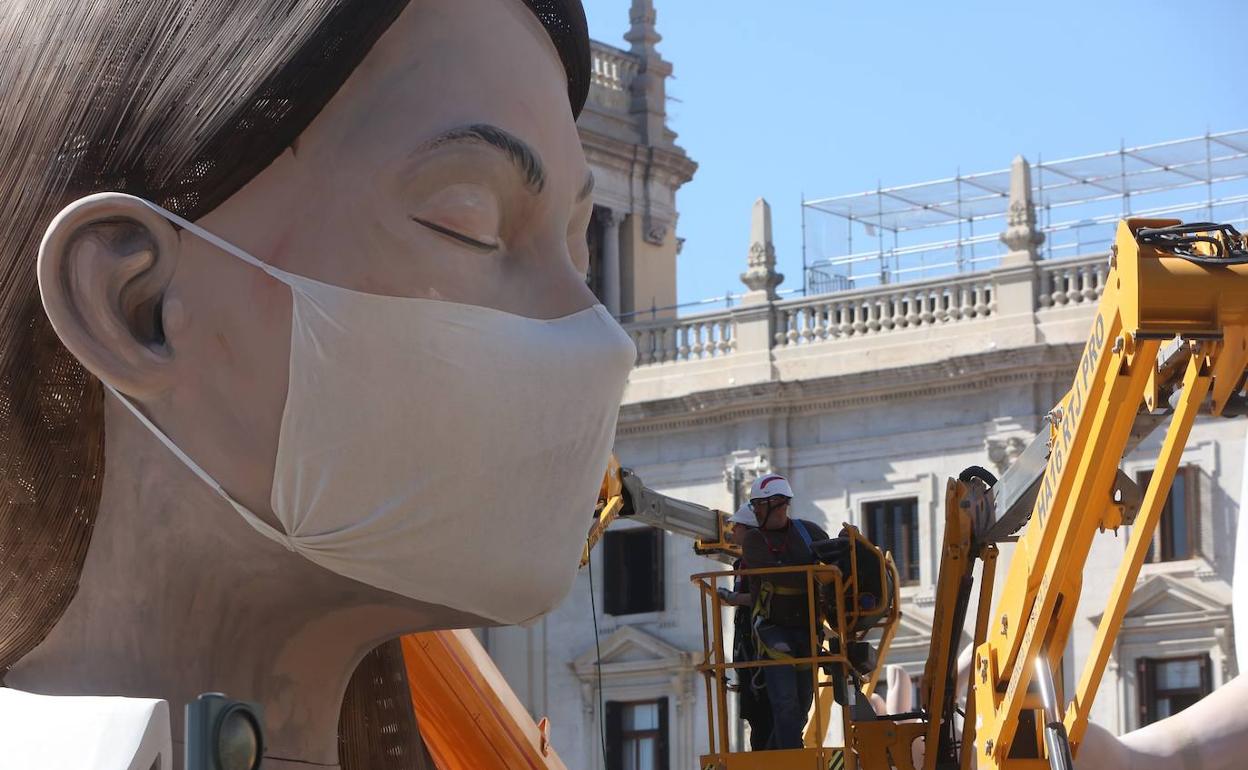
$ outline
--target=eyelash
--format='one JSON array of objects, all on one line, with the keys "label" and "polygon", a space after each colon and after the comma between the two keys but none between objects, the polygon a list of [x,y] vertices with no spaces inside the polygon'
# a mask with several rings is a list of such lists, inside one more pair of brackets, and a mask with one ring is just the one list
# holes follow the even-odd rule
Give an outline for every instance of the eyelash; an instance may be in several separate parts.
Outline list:
[{"label": "eyelash", "polygon": [[498,246],[486,243],[477,240],[451,229],[427,220],[417,217],[411,217],[412,220],[442,235],[460,242],[471,247],[484,251],[494,251]]}]

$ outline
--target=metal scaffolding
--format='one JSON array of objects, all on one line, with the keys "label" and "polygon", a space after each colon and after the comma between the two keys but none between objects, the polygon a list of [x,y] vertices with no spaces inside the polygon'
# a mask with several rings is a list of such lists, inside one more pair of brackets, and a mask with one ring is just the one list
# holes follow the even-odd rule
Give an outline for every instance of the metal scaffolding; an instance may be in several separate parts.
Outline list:
[{"label": "metal scaffolding", "polygon": [[[851,194],[803,201],[804,292],[815,294],[992,268],[1008,250],[998,237],[1006,228],[1011,173],[1009,168]],[[1123,216],[1175,217],[1188,221],[1206,220],[1243,225],[1248,222],[1248,128],[1052,161],[1039,160],[1032,167],[1032,198],[1037,214],[1037,227],[1046,237],[1040,249],[1041,258],[1058,258],[1107,251],[1114,236],[1114,223]]]}]

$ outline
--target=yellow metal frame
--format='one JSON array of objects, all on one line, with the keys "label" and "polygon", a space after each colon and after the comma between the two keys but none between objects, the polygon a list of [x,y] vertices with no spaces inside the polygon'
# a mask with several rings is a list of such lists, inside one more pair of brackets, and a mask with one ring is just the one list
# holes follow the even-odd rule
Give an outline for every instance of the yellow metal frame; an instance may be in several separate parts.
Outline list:
[{"label": "yellow metal frame", "polygon": [[588,563],[592,549],[615,520],[623,506],[623,490],[621,478],[621,466],[616,455],[612,452],[600,489],[593,522],[587,536],[578,567],[582,570]]},{"label": "yellow metal frame", "polygon": [[[618,517],[624,504],[621,466],[614,452],[609,459],[608,467],[601,486],[592,524],[582,551],[579,568],[584,569],[588,563],[592,549],[611,525]],[[696,554],[706,556],[722,554],[734,559],[741,556],[741,547],[732,542],[730,537],[732,528],[728,514],[721,511],[714,511],[717,518],[718,532],[718,540],[714,541],[695,540],[693,549]]]},{"label": "yellow metal frame", "polygon": [[[1035,710],[1036,724],[1043,724],[1037,696],[1032,692],[1033,661],[1042,656],[1056,669],[1074,621],[1082,586],[1082,572],[1095,534],[1122,525],[1122,507],[1112,500],[1113,485],[1130,432],[1140,409],[1157,407],[1161,387],[1179,386],[1172,400],[1175,409],[1110,595],[1109,602],[1072,698],[1062,705],[1063,724],[1076,753],[1085,732],[1090,709],[1194,419],[1202,406],[1217,415],[1240,385],[1248,358],[1248,264],[1200,264],[1137,241],[1138,230],[1176,225],[1176,220],[1136,220],[1120,222],[1111,269],[1072,387],[1050,418],[1050,455],[1028,529],[1020,538],[1004,583],[1000,604],[984,638],[976,648],[973,683],[978,767],[1047,767],[1041,740],[1038,757],[1012,756],[1022,710]],[[1178,381],[1163,382],[1156,363],[1162,343],[1177,336],[1189,357]]]},{"label": "yellow metal frame", "polygon": [[[885,552],[882,562],[882,581],[886,581],[893,586],[893,599],[888,603],[886,613],[880,613],[875,626],[883,629],[877,652],[876,664],[867,682],[862,685],[861,692],[868,699],[873,694],[886,664],[889,651],[901,616],[899,591],[900,580],[891,552]],[[823,735],[818,730],[819,725],[829,723],[832,705],[834,701],[832,688],[822,686],[826,679],[820,679],[821,689],[816,690],[819,694],[814,704],[820,716],[809,721],[804,736],[805,746],[810,747],[821,745]],[[845,524],[844,528],[850,530],[852,538],[865,542],[875,548],[873,544],[866,540],[854,526]],[[857,562],[854,554],[852,562],[854,573],[850,580],[856,579]]]},{"label": "yellow metal frame", "polygon": [[[704,658],[695,669],[704,675],[707,700],[707,735],[711,753],[701,756],[699,766],[705,770],[801,770],[856,769],[859,765],[854,751],[846,751],[844,746],[825,746],[822,739],[830,723],[832,681],[821,672],[825,664],[850,665],[847,652],[850,642],[859,641],[869,630],[884,628],[875,668],[861,692],[868,697],[873,690],[900,617],[896,592],[881,610],[863,613],[855,602],[836,602],[837,617],[826,623],[816,602],[817,586],[824,586],[842,596],[857,596],[853,581],[858,572],[856,557],[851,557],[851,578],[847,581],[837,567],[823,564],[707,572],[691,576],[701,598]],[[723,604],[717,589],[722,581],[733,582],[734,578],[796,573],[805,577],[812,656],[779,660],[728,661],[724,649]],[[728,670],[749,670],[778,665],[807,666],[816,696],[802,749],[758,752],[732,752],[729,741],[728,700]],[[820,654],[821,630],[837,638],[840,652]],[[891,579],[896,587],[896,569],[890,554],[881,560],[882,580]],[[851,736],[856,725],[846,708],[842,710],[844,735]],[[875,616],[875,622],[858,629],[859,619]],[[855,528],[850,527],[850,538],[865,541]],[[845,612],[848,604],[854,605],[853,612]]]}]

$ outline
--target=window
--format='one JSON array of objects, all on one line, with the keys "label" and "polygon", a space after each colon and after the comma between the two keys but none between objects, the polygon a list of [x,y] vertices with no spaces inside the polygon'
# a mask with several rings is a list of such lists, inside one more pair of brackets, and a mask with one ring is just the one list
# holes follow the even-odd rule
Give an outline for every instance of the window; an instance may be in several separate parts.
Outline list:
[{"label": "window", "polygon": [[605,613],[612,615],[625,615],[664,610],[663,549],[662,531],[656,529],[645,528],[607,532],[603,538],[605,563],[604,598]]},{"label": "window", "polygon": [[606,703],[607,731],[607,770],[668,770],[669,765],[668,730],[668,698],[660,698],[656,700],[641,702],[620,702],[610,701]]},{"label": "window", "polygon": [[1181,658],[1137,660],[1137,679],[1140,697],[1139,709],[1140,727],[1178,713],[1210,693],[1212,689],[1210,660],[1208,655]]},{"label": "window", "polygon": [[918,504],[917,497],[865,503],[863,507],[866,537],[883,550],[890,551],[896,564],[902,585],[917,584],[920,578],[919,561]]},{"label": "window", "polygon": [[[1197,494],[1199,475],[1199,469],[1195,466],[1183,466],[1176,471],[1171,488],[1163,507],[1146,559],[1148,563],[1174,561],[1192,558],[1197,554],[1199,538],[1199,498]],[[1153,474],[1149,471],[1139,474],[1138,482],[1142,490],[1146,488]]]}]

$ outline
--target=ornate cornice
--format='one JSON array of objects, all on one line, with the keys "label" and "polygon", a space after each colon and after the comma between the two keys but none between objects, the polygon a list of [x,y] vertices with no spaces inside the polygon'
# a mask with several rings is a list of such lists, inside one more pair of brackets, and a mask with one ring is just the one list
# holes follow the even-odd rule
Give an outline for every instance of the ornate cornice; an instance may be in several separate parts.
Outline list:
[{"label": "ornate cornice", "polygon": [[940,362],[797,381],[777,381],[704,391],[676,398],[656,400],[625,405],[620,412],[617,436],[627,437],[687,429],[760,417],[776,417],[829,412],[872,405],[985,391],[1011,385],[1062,382],[1072,377],[1082,346],[1077,344],[1042,345],[953,357]]},{"label": "ornate cornice", "polygon": [[[691,180],[699,165],[678,146],[668,147],[651,147],[635,142],[626,141],[586,127],[580,127],[580,135],[582,144],[591,162],[628,172],[636,165],[652,164],[652,176],[656,176],[668,186],[677,188]],[[630,130],[637,130],[630,125]]]}]

